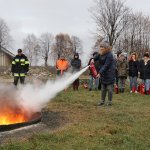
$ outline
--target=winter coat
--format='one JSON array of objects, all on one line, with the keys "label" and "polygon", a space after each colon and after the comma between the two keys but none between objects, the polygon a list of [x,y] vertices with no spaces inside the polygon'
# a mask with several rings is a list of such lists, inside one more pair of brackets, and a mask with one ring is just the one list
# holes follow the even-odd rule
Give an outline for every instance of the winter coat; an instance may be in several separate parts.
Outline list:
[{"label": "winter coat", "polygon": [[138,77],[138,73],[139,69],[138,70],[139,66],[139,62],[136,60],[137,61],[130,60],[129,63],[129,76],[132,77]]},{"label": "winter coat", "polygon": [[150,79],[150,60],[148,61],[146,65],[145,64],[144,60],[141,60],[139,65],[140,77],[141,79],[146,80],[146,79]]},{"label": "winter coat", "polygon": [[107,50],[101,54],[96,56],[94,59],[95,60],[99,60],[100,65],[99,70],[99,71],[101,78],[102,84],[108,84],[106,85],[113,84],[114,84],[115,80],[115,69],[116,71],[115,65],[115,61],[113,57],[113,55],[110,50]]},{"label": "winter coat", "polygon": [[74,72],[76,72],[80,70],[81,65],[81,61],[78,57],[78,59],[74,58],[73,60],[72,58],[71,64],[73,73]]},{"label": "winter coat", "polygon": [[128,68],[127,61],[125,59],[121,61],[121,60],[118,59],[117,62],[117,69],[118,77],[123,77],[127,78],[127,66]]},{"label": "winter coat", "polygon": [[23,74],[21,73],[27,73],[29,70],[29,62],[27,57],[23,54],[21,56],[17,55],[13,58],[11,70],[12,73],[16,73],[21,74],[19,73]]},{"label": "winter coat", "polygon": [[56,69],[59,70],[66,71],[67,70],[69,66],[69,62],[65,59],[58,59],[56,62]]}]

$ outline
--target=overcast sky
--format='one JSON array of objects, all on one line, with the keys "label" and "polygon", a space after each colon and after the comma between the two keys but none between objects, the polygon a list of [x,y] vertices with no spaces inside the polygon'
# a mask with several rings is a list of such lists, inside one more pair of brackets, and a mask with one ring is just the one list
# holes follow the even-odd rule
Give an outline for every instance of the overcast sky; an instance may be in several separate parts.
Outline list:
[{"label": "overcast sky", "polygon": [[[49,32],[55,35],[61,32],[63,33],[67,33],[70,35],[75,35],[79,37],[83,41],[84,51],[90,51],[92,44],[92,36],[91,32],[95,30],[95,26],[91,19],[90,14],[88,10],[93,4],[93,0],[0,0],[0,18],[3,18],[5,20],[11,31],[11,34],[14,40],[14,54],[17,49],[22,47],[22,39],[28,34],[33,33],[38,36],[42,33]],[[126,0],[126,4],[135,11],[142,11],[146,15],[150,15],[150,0]]]}]

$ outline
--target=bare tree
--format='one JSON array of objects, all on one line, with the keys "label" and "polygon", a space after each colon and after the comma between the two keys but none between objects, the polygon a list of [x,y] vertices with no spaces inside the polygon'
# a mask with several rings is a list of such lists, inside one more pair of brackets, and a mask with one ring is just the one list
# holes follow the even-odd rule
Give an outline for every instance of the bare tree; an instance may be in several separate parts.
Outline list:
[{"label": "bare tree", "polygon": [[129,17],[129,23],[128,28],[125,29],[122,35],[122,36],[119,37],[119,39],[116,44],[117,49],[123,50],[124,51],[128,53],[137,52],[140,58],[142,57],[145,52],[150,51],[150,21],[149,17],[145,17],[142,13],[131,13]]},{"label": "bare tree", "polygon": [[12,41],[12,37],[10,36],[10,32],[8,27],[4,20],[0,18],[0,48],[3,47],[7,48],[11,46],[10,45]]},{"label": "bare tree", "polygon": [[97,26],[98,34],[98,36],[101,35],[105,37],[107,36],[109,40],[111,46],[113,46],[116,42],[119,37],[127,26],[128,22],[128,21],[127,17],[130,11],[128,7],[127,8],[121,0],[96,0],[95,2],[95,6],[92,8],[90,10],[92,14],[92,16]]},{"label": "bare tree", "polygon": [[24,40],[24,51],[27,56],[28,56],[30,63],[31,67],[34,63],[35,66],[35,63],[38,63],[34,61],[37,60],[37,58],[36,58],[38,55],[40,49],[38,48],[40,48],[38,42],[37,37],[33,34],[29,34]]},{"label": "bare tree", "polygon": [[54,42],[54,36],[50,33],[45,33],[43,34],[42,34],[39,40],[40,46],[41,47],[40,50],[40,54],[42,58],[43,60],[44,58],[45,66],[46,68],[48,65],[48,59],[50,55],[51,50]]},{"label": "bare tree", "polygon": [[79,37],[75,36],[72,36],[71,39],[73,52],[77,52],[81,54],[83,53],[83,49],[82,42]]},{"label": "bare tree", "polygon": [[66,58],[70,60],[71,59],[73,55],[72,42],[70,36],[67,34],[59,33],[61,34],[56,35],[55,39],[55,43],[53,47],[53,55],[56,57],[54,58],[58,58],[62,55],[64,55]]}]

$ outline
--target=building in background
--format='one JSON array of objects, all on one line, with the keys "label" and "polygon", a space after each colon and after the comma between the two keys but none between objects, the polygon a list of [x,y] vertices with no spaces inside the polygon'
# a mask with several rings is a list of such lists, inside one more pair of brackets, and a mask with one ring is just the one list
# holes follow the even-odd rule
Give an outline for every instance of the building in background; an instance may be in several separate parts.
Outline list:
[{"label": "building in background", "polygon": [[15,55],[6,49],[2,47],[0,47],[0,68],[8,68],[12,65],[11,64],[13,57],[15,57]]}]

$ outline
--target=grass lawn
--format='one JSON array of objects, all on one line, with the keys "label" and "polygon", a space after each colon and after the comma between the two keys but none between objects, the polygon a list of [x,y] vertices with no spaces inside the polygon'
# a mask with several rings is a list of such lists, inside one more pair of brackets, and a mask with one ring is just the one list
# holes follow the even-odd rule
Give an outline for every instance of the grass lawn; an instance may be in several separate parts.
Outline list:
[{"label": "grass lawn", "polygon": [[113,102],[113,106],[96,106],[99,101],[100,97],[100,91],[89,91],[85,89],[81,89],[77,92],[72,91],[72,89],[69,89],[65,92],[60,92],[54,100],[49,103],[47,107],[50,111],[61,112],[65,112],[67,115],[68,123],[60,128],[56,130],[33,135],[26,140],[22,141],[11,142],[7,144],[0,146],[0,150],[150,150],[150,96],[145,96],[138,94],[131,94],[127,92],[123,94],[114,94]]}]

